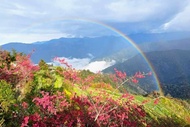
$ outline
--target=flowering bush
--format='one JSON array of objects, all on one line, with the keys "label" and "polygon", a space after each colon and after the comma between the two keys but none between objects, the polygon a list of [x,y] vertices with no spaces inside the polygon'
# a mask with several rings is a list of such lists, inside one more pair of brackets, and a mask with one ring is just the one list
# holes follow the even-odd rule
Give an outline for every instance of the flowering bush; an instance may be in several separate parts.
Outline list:
[{"label": "flowering bush", "polygon": [[[71,127],[75,126],[80,127],[92,126],[93,127],[108,126],[113,127],[128,126],[132,127],[143,126],[148,126],[151,121],[147,121],[147,114],[145,111],[144,105],[152,102],[149,100],[145,100],[138,104],[134,96],[126,92],[119,92],[119,90],[124,84],[129,82],[138,83],[138,78],[143,78],[147,75],[151,75],[151,73],[146,74],[139,72],[132,76],[127,76],[127,74],[116,69],[115,70],[115,74],[111,75],[105,75],[100,73],[96,74],[89,71],[83,70],[82,71],[73,69],[65,60],[56,58],[61,64],[65,64],[65,67],[55,67],[48,65],[43,61],[39,62],[39,66],[32,64],[28,56],[16,53],[12,55],[7,52],[2,51],[0,55],[0,98],[0,126],[18,126],[25,127],[29,126],[36,127],[59,127],[64,126]],[[159,104],[159,98],[155,98],[153,102],[153,106]]]},{"label": "flowering bush", "polygon": [[70,127],[77,126],[119,126],[142,126],[146,125],[146,120],[145,118],[146,114],[142,106],[136,104],[132,102],[133,98],[132,95],[124,95],[117,100],[110,98],[102,97],[106,94],[101,94],[102,96],[80,96],[75,95],[69,100],[67,100],[63,93],[58,92],[54,95],[50,95],[50,93],[42,91],[41,93],[42,97],[36,97],[32,100],[35,104],[35,107],[37,107],[36,111],[32,114],[23,117],[22,124],[21,126],[23,127],[28,125],[36,127],[37,126],[43,127],[52,126],[66,126]]},{"label": "flowering bush", "polygon": [[36,72],[39,68],[33,64],[32,63],[29,58],[29,56],[27,56],[14,52],[12,56],[11,53],[10,53],[6,51],[0,51],[0,64],[2,65],[0,69],[0,80],[4,80],[12,85],[14,86],[12,87],[19,89],[17,90],[21,90],[22,88],[28,81],[33,80],[33,76],[34,72]]}]

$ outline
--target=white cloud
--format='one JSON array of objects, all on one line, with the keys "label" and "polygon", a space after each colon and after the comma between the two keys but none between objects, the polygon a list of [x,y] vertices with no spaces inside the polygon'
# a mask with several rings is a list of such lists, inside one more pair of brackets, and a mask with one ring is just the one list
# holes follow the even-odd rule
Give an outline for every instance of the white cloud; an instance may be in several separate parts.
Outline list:
[{"label": "white cloud", "polygon": [[15,32],[6,32],[0,33],[0,39],[1,37],[0,44],[1,45],[10,42],[19,42],[30,43],[38,41],[45,41],[57,38],[64,37],[82,37],[86,36],[91,37],[107,35],[116,35],[116,33],[102,25],[86,20],[54,20],[56,21],[51,21],[43,22],[35,24],[30,25],[22,29],[15,30]]},{"label": "white cloud", "polygon": [[148,21],[163,20],[169,18],[179,12],[181,8],[183,8],[185,5],[185,1],[173,0],[119,0],[114,2],[113,2],[107,7],[111,10],[110,13],[112,18],[113,16],[116,20],[126,22],[135,22]]},{"label": "white cloud", "polygon": [[[91,62],[92,57],[90,54],[90,58],[72,58],[58,57],[62,59],[63,59],[70,65],[72,65],[72,67],[78,70],[89,70],[95,73],[101,71],[106,68],[111,66],[115,64],[116,62],[115,60],[107,61],[95,61]],[[59,62],[55,61],[52,63],[55,65],[62,65]],[[63,64],[62,66],[64,66]]]},{"label": "white cloud", "polygon": [[115,64],[116,62],[113,60],[109,62],[107,61],[97,61],[89,63],[88,65],[83,68],[84,69],[88,69],[93,72],[95,73],[103,70]]},{"label": "white cloud", "polygon": [[[58,21],[68,19],[86,19],[98,21],[106,23],[110,23],[119,24],[122,22],[126,23],[137,22],[142,22],[138,29],[142,29],[143,22],[145,22],[144,24],[152,26],[156,23],[161,25],[161,24],[165,23],[166,28],[171,30],[176,24],[178,27],[178,29],[182,29],[186,26],[183,24],[189,25],[189,11],[188,7],[183,11],[184,8],[187,4],[188,0],[131,0],[89,0],[53,0],[34,0],[30,1],[18,0],[11,0],[11,2],[6,0],[1,0],[0,5],[0,16],[1,20],[0,25],[0,33],[1,35],[6,33],[8,37],[10,33],[11,34],[18,34],[18,31],[21,31],[34,24],[44,23],[44,25],[30,31],[24,31],[28,34],[42,34],[45,32],[49,32],[49,34],[54,31],[55,31],[59,34],[66,34],[70,35],[81,36],[85,35],[87,36],[91,35],[95,33],[106,34],[110,34],[110,33],[96,25],[85,25],[80,22],[77,26],[77,24],[69,23],[71,25],[61,24],[57,25],[53,24],[47,24],[44,22]],[[144,28],[152,29],[152,27],[146,27]],[[24,34],[23,33],[23,38],[26,38]],[[121,31],[123,27],[119,27]],[[75,35],[79,33],[81,35]],[[117,27],[117,25],[114,26]],[[9,36],[12,37],[12,35]]]},{"label": "white cloud", "polygon": [[7,44],[5,43],[12,42],[18,42],[27,43],[31,43],[41,41],[48,41],[52,39],[64,37],[74,37],[71,35],[65,34],[61,34],[61,33],[59,34],[0,34],[1,39],[0,41],[0,45]]},{"label": "white cloud", "polygon": [[190,0],[189,2],[185,8],[184,9],[184,10],[177,14],[173,19],[166,23],[162,26],[162,29],[168,31],[189,31],[190,29]]},{"label": "white cloud", "polygon": [[183,8],[186,0],[182,1],[176,0],[116,0],[118,1],[112,0],[90,0],[92,1],[86,0],[56,0],[52,1],[50,0],[46,0],[38,1],[40,0],[27,1],[23,1],[13,0],[10,2],[4,1],[0,3],[0,8],[2,5],[1,11],[5,14],[11,16],[8,18],[13,18],[17,19],[19,17],[11,17],[14,16],[21,16],[24,20],[29,19],[37,21],[46,21],[52,19],[69,18],[67,19],[77,18],[92,19],[102,21],[121,21],[128,22],[148,20],[156,19],[161,18],[165,18],[171,15],[171,13],[179,12],[181,8]]},{"label": "white cloud", "polygon": [[[59,57],[57,58],[64,59],[69,65],[73,66],[71,67],[76,69],[78,69],[76,70],[82,69],[90,63],[91,59],[92,58],[69,58],[63,57]],[[62,64],[61,64],[57,61],[53,61],[53,64],[55,65],[66,66]]]}]

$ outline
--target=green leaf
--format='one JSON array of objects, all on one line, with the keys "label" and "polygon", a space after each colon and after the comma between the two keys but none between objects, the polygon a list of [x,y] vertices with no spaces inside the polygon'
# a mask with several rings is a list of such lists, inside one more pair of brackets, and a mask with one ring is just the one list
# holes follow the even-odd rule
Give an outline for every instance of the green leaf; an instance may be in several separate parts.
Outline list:
[{"label": "green leaf", "polygon": [[61,76],[57,75],[56,78],[56,82],[55,80],[54,87],[57,88],[61,88],[63,83],[63,78]]}]

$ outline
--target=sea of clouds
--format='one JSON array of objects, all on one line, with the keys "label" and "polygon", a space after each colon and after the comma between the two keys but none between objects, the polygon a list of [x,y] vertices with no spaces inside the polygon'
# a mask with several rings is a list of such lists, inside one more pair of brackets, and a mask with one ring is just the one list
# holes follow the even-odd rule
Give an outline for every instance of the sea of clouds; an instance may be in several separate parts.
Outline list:
[{"label": "sea of clouds", "polygon": [[[92,72],[96,73],[105,69],[115,64],[116,62],[115,60],[111,60],[107,61],[103,60],[96,61],[92,61],[92,57],[86,58],[73,58],[59,57],[60,59],[64,59],[68,64],[72,66],[72,68],[74,68],[78,70],[90,70]],[[65,65],[61,65],[58,61],[54,61],[51,63],[55,66],[63,66]]]}]

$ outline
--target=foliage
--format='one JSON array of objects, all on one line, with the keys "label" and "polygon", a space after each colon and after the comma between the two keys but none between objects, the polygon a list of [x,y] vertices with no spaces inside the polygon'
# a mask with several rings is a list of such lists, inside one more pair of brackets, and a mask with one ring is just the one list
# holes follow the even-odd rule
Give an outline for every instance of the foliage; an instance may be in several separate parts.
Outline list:
[{"label": "foliage", "polygon": [[16,101],[14,97],[14,93],[12,89],[11,90],[11,85],[2,80],[0,80],[0,122],[1,120],[0,125],[2,124],[1,122],[5,121],[4,117],[6,117],[10,109],[11,105],[15,103],[15,101]]},{"label": "foliage", "polygon": [[[151,73],[144,74],[146,73],[137,72],[134,76],[129,76],[125,73],[115,69],[115,74],[110,75],[106,75],[99,73],[95,74],[89,71],[83,70],[75,70],[63,59],[55,58],[55,60],[66,66],[62,67],[58,67],[49,65],[42,60],[39,65],[35,65],[29,60],[30,55],[26,56],[15,52],[11,54],[5,51],[1,51],[0,60],[1,65],[0,76],[0,126],[19,126],[24,127],[28,126],[37,127],[66,126],[70,127],[77,126],[77,127],[90,126],[96,127],[103,126],[110,126],[114,127],[121,126],[128,126],[132,127],[141,126],[184,126],[190,123],[189,103],[175,100],[160,96],[156,96],[156,98],[147,97],[143,97],[139,95],[132,95],[125,91],[122,91],[123,85],[130,82],[137,83],[139,78],[143,78]],[[182,113],[177,114],[174,110]]]},{"label": "foliage", "polygon": [[42,97],[37,97],[33,99],[33,101],[38,109],[36,113],[26,116],[24,116],[23,121],[21,126],[28,126],[26,125],[35,126],[66,126],[70,127],[77,126],[121,126],[119,125],[128,126],[142,126],[146,125],[145,118],[145,112],[142,107],[132,103],[130,100],[126,101],[122,101],[123,97],[119,99],[123,102],[120,104],[116,101],[110,98],[109,97],[106,104],[103,98],[98,96],[88,97],[81,96],[81,97],[75,95],[68,101],[65,97],[63,93],[57,92],[57,93],[53,95],[49,95],[49,92],[45,92],[41,91]]}]

